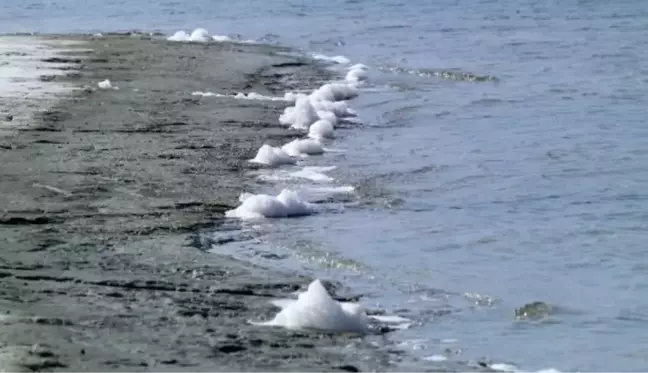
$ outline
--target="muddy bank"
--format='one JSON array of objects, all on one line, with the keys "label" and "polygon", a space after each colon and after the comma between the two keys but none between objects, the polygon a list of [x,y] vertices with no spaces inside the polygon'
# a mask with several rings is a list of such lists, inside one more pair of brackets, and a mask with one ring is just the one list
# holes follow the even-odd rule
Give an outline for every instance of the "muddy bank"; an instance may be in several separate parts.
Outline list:
[{"label": "muddy bank", "polygon": [[[282,95],[286,89],[314,87],[327,77],[323,70],[310,62],[282,55],[277,47],[229,44],[186,44],[129,36],[110,35],[101,38],[60,36],[48,38],[81,40],[80,49],[45,62],[74,65],[64,74],[42,76],[43,83],[63,82],[83,88],[45,110],[35,102],[33,119],[16,123],[6,136],[0,138],[0,247],[0,324],[0,370],[158,370],[378,370],[391,359],[386,352],[370,348],[368,341],[248,326],[246,320],[265,318],[276,312],[267,301],[273,297],[286,297],[310,280],[296,275],[275,272],[205,252],[205,242],[198,238],[202,231],[237,228],[223,219],[223,212],[237,204],[237,199],[249,181],[244,174],[253,167],[246,162],[265,141],[276,146],[297,135],[277,123],[277,118],[286,103],[263,101],[191,97],[191,91],[212,91],[221,93],[254,92],[267,95]],[[97,82],[108,78],[117,89],[98,89]],[[11,115],[11,99],[1,101],[3,114]],[[365,360],[355,356],[362,349]]]}]

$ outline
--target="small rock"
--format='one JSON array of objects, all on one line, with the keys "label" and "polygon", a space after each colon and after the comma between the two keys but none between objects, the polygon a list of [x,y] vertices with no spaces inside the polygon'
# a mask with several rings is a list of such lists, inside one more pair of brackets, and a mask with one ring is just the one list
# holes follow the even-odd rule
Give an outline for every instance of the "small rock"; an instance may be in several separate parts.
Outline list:
[{"label": "small rock", "polygon": [[12,121],[14,118],[14,116],[10,114],[0,114],[0,120],[7,121]]},{"label": "small rock", "polygon": [[218,351],[225,353],[234,353],[246,350],[245,346],[230,344],[229,344],[218,347]]},{"label": "small rock", "polygon": [[342,365],[335,368],[337,369],[348,372],[360,372],[360,370],[356,367],[352,365]]}]

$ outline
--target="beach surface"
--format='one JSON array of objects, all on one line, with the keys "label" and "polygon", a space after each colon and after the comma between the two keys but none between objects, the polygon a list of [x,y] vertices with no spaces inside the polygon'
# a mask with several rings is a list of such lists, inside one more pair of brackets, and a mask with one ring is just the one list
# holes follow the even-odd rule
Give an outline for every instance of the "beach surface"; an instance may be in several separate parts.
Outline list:
[{"label": "beach surface", "polygon": [[[276,121],[287,102],[192,96],[194,90],[224,93],[252,92],[281,97],[286,90],[315,88],[328,77],[326,71],[312,61],[287,55],[280,47],[226,43],[175,43],[147,35],[109,34],[101,36],[3,36],[2,58],[6,68],[0,78],[0,162],[3,171],[0,180],[0,319],[0,371],[104,371],[187,370],[196,371],[277,370],[321,371],[378,369],[392,359],[363,340],[344,336],[335,337],[252,326],[247,320],[268,319],[276,312],[268,300],[288,297],[311,280],[297,274],[279,273],[207,251],[220,244],[200,232],[237,229],[237,222],[224,219],[224,212],[238,205],[238,197],[251,181],[245,174],[256,167],[247,162],[264,142],[275,146],[298,136]],[[112,88],[100,89],[97,83],[109,78]],[[365,358],[356,357],[361,349]]]}]

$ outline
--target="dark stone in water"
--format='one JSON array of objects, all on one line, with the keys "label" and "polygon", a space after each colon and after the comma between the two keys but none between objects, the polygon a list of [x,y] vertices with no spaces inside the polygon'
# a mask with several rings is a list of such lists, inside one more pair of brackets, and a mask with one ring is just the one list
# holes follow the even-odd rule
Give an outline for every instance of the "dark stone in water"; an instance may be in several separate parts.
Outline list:
[{"label": "dark stone in water", "polygon": [[245,346],[233,344],[228,344],[218,347],[218,351],[225,353],[234,353],[246,350]]},{"label": "dark stone in water", "polygon": [[552,310],[552,306],[543,302],[539,301],[535,301],[524,305],[521,307],[515,309],[515,314],[516,318],[520,319],[537,318],[541,318],[548,315]]},{"label": "dark stone in water", "polygon": [[351,372],[360,372],[360,371],[357,367],[350,365],[342,365],[335,368],[338,369],[342,371]]}]

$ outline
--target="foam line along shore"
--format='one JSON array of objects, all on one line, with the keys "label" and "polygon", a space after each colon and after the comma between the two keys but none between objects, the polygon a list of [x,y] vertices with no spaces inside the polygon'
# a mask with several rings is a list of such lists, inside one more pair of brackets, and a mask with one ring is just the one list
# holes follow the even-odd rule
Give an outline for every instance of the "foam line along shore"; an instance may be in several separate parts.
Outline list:
[{"label": "foam line along shore", "polygon": [[[0,109],[5,115],[0,146],[2,173],[0,180],[0,220],[2,299],[0,366],[5,370],[213,369],[214,365],[226,370],[295,370],[378,369],[381,361],[389,361],[389,352],[359,344],[342,336],[342,345],[354,344],[354,348],[332,348],[330,341],[301,333],[285,333],[248,324],[245,320],[271,317],[273,309],[267,302],[269,297],[285,298],[310,281],[297,275],[281,273],[204,251],[203,243],[195,239],[197,232],[230,223],[224,212],[237,208],[239,195],[253,182],[246,174],[257,166],[248,162],[264,144],[275,147],[290,142],[303,134],[277,122],[287,103],[278,101],[225,98],[216,105],[190,93],[209,89],[221,92],[254,92],[266,96],[280,96],[283,92],[319,88],[321,83],[308,87],[314,76],[321,82],[331,79],[330,73],[311,60],[287,56],[285,48],[247,43],[176,43],[145,35],[104,34],[100,36],[54,35],[27,38],[55,55],[30,54],[20,47],[3,50],[5,60],[22,57],[57,71],[29,81],[40,87],[67,87],[64,95],[57,92],[45,100],[31,95],[28,90],[16,96],[2,95]],[[50,45],[65,41],[67,52]],[[4,74],[13,79],[27,79],[14,72]],[[12,111],[23,101],[20,115]]]}]

